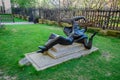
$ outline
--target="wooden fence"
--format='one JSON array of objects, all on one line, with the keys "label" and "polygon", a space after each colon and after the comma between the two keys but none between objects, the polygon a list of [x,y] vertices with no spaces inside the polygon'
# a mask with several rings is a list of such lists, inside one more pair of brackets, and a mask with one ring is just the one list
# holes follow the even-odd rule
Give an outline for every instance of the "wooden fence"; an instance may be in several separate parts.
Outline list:
[{"label": "wooden fence", "polygon": [[91,23],[96,27],[100,27],[104,29],[111,29],[116,30],[120,30],[120,10],[85,10],[84,13],[87,18],[89,22],[90,23]]},{"label": "wooden fence", "polygon": [[[58,21],[61,19],[66,18],[71,18],[75,16],[85,16],[87,20],[87,22],[83,24],[87,24],[87,26],[94,27],[96,27],[104,29],[120,30],[120,9],[114,10],[110,9],[106,10],[96,10],[80,9],[72,9],[74,10],[68,9],[49,9],[37,8],[39,9],[30,8],[24,9],[26,8],[22,9],[24,8],[15,8],[17,9],[13,9],[13,13],[16,14],[22,15],[25,16],[33,16],[35,18],[39,18],[51,20]],[[84,21],[80,21],[81,25],[83,22]]]}]

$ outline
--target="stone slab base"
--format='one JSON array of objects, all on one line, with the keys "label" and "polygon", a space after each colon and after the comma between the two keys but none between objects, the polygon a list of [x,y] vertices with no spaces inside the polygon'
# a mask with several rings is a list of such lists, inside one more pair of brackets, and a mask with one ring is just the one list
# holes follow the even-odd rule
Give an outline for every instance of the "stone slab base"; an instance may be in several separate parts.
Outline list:
[{"label": "stone slab base", "polygon": [[63,56],[58,58],[53,58],[48,55],[47,55],[40,53],[33,52],[31,53],[25,54],[26,58],[27,59],[28,59],[33,66],[34,66],[37,71],[43,70],[52,66],[54,66],[61,63],[75,58],[79,58],[80,57],[91,53],[99,49],[95,47],[91,47],[93,48],[89,50],[87,49],[83,49],[81,50],[68,55]]}]

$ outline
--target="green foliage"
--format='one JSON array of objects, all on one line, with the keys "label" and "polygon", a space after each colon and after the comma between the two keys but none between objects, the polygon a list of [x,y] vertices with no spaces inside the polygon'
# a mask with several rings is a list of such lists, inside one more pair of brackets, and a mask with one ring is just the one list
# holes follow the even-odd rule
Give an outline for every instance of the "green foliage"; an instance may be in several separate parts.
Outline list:
[{"label": "green foliage", "polygon": [[120,37],[120,31],[108,30],[107,33],[109,36],[113,36]]},{"label": "green foliage", "polygon": [[99,33],[97,34],[103,35],[116,37],[120,37],[120,31],[110,30],[106,30],[108,29],[104,30],[100,28],[90,27],[88,27],[88,32],[95,32],[95,31]]},{"label": "green foliage", "polygon": [[62,27],[68,26],[66,27],[70,27],[73,26],[67,23],[62,22],[60,23]]},{"label": "green foliage", "polygon": [[94,31],[99,32],[101,29],[100,28],[88,27],[88,31],[91,32],[96,32]]},{"label": "green foliage", "polygon": [[39,19],[39,23],[42,24],[43,24],[44,19],[43,21],[43,19]]},{"label": "green foliage", "polygon": [[[50,26],[43,24],[35,24],[31,25],[12,25],[6,26],[6,30],[5,28],[1,33],[0,31],[0,70],[1,70],[8,76],[15,76],[16,78],[16,80],[119,80],[120,78],[119,69],[120,71],[120,64],[119,66],[120,60],[119,61],[120,57],[120,39],[118,38],[111,37],[105,36],[100,36],[96,35],[93,42],[93,46],[95,46],[99,48],[99,51],[93,53],[89,55],[76,59],[71,60],[55,66],[42,71],[37,72],[32,66],[19,67],[18,62],[18,61],[24,57],[24,54],[35,51],[37,51],[39,45],[44,45],[48,38],[51,33],[55,33],[60,35],[65,36],[63,32],[62,33],[62,28]],[[86,33],[89,35],[91,35],[91,33]]]},{"label": "green foliage", "polygon": [[20,6],[18,7],[24,7],[22,8],[29,7],[34,7],[36,2],[36,0],[11,0],[11,2],[13,5],[16,4]]},{"label": "green foliage", "polygon": [[13,15],[11,14],[0,14],[0,21],[3,22],[12,22],[13,20]]},{"label": "green foliage", "polygon": [[14,17],[14,21],[17,22],[27,22],[25,19],[15,18]]}]

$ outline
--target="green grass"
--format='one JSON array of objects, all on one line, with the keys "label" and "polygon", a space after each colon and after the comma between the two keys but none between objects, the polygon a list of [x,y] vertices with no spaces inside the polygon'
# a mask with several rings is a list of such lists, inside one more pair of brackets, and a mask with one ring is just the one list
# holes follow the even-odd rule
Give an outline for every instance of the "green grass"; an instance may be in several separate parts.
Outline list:
[{"label": "green grass", "polygon": [[15,22],[26,22],[28,21],[18,18],[14,17]]},{"label": "green grass", "polygon": [[[0,71],[1,69],[4,73],[4,75],[7,75],[12,77],[16,77],[16,80],[119,80],[120,78],[120,64],[119,66],[120,60],[120,39],[118,38],[111,37],[105,36],[100,36],[98,35],[94,38],[93,45],[99,48],[99,51],[93,53],[84,57],[83,57],[76,59],[71,60],[55,66],[42,71],[37,72],[32,66],[27,66],[21,67],[18,65],[18,61],[24,57],[24,54],[35,51],[39,50],[38,49],[37,47],[40,45],[42,45],[46,42],[48,38],[51,33],[54,33],[65,36],[63,32],[62,33],[62,28],[38,24],[35,24],[31,25],[10,25],[5,27],[5,29],[0,30]],[[86,33],[89,35],[91,35],[91,33]]]}]

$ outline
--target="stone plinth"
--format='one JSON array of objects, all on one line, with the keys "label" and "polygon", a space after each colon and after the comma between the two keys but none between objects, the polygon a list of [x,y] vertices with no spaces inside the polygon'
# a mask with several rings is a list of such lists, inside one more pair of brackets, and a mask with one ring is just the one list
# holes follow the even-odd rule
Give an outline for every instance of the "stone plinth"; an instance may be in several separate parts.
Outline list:
[{"label": "stone plinth", "polygon": [[47,52],[47,54],[38,53],[34,52],[26,54],[25,55],[27,60],[34,66],[37,71],[42,70],[48,68],[52,66],[54,66],[63,62],[67,61],[71,59],[78,58],[85,55],[89,54],[99,49],[95,47],[91,47],[93,48],[89,50],[84,48],[84,46],[80,44],[75,43],[72,45],[67,46],[57,45],[55,46]]}]

